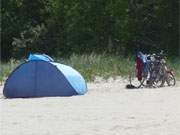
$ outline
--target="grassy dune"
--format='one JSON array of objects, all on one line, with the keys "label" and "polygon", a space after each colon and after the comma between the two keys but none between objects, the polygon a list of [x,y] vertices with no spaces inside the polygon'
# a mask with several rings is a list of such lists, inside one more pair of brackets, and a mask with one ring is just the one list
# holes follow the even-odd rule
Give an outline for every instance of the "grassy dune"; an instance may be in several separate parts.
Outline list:
[{"label": "grassy dune", "polygon": [[[93,54],[93,53],[89,55],[73,55],[69,58],[68,59],[60,58],[55,58],[55,62],[56,60],[57,62],[69,65],[76,69],[84,76],[87,81],[93,81],[95,77],[96,76],[100,76],[105,78],[114,77],[118,76],[127,77],[127,76],[129,72],[132,68],[134,64],[134,58],[131,56],[125,58],[121,56],[115,56],[107,55],[103,54],[101,55]],[[11,59],[9,62],[5,63],[1,63],[0,70],[0,81],[3,82],[14,68],[15,69],[20,63],[24,62],[23,61]],[[177,59],[168,59],[167,63],[168,63],[169,66],[175,70],[176,78],[180,79],[180,59],[176,58]]]},{"label": "grassy dune", "polygon": [[[89,55],[82,55],[80,56],[76,55],[72,55],[70,58],[70,59],[65,60],[65,64],[66,64],[70,65],[76,69],[89,81],[90,81],[94,80],[95,76],[100,76],[105,78],[105,79],[110,77],[123,76],[123,77],[127,76],[127,75],[134,64],[133,63],[133,59],[132,57],[124,58],[120,56],[116,56],[100,55],[93,54]],[[60,60],[59,62],[61,62]]]},{"label": "grassy dune", "polygon": [[22,63],[22,61],[18,61],[18,60],[11,59],[10,61],[6,63],[0,62],[0,83],[1,83],[6,80],[7,76],[21,63]]}]

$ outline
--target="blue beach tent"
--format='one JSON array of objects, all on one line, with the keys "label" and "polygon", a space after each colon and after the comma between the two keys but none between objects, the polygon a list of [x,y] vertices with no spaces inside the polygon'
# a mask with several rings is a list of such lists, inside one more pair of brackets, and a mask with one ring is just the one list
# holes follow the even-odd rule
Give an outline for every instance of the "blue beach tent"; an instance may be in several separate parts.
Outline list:
[{"label": "blue beach tent", "polygon": [[11,73],[6,81],[3,92],[4,96],[8,98],[32,97],[36,97],[57,96],[65,96],[82,95],[86,93],[87,92],[87,88],[86,83],[84,79],[81,75],[81,74],[71,67],[66,65],[61,64],[54,62],[54,60],[48,56],[46,55],[34,54],[30,54],[27,62],[24,63],[19,66]]}]

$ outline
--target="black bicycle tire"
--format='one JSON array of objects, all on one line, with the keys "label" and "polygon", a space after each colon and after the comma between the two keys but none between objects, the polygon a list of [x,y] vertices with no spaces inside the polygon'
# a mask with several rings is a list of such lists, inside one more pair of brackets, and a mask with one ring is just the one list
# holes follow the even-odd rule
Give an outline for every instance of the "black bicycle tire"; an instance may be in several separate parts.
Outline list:
[{"label": "black bicycle tire", "polygon": [[132,74],[136,71],[133,69],[130,73],[129,77],[129,81],[131,85],[135,86],[136,88],[140,88],[143,84],[145,80],[145,78],[144,78],[140,81],[138,82],[141,83],[137,86],[136,87],[133,83],[132,85]]},{"label": "black bicycle tire", "polygon": [[166,84],[167,82],[168,86],[175,86],[176,84],[176,80],[174,74],[171,72],[166,73],[169,74],[173,77],[174,82],[173,85],[169,85],[169,83],[168,83],[166,79]]}]

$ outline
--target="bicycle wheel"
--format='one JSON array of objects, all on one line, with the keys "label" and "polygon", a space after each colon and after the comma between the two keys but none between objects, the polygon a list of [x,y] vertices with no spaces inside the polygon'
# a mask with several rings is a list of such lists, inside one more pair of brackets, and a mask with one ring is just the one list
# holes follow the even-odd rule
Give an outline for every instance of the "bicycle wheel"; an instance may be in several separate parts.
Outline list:
[{"label": "bicycle wheel", "polygon": [[176,82],[174,75],[171,71],[167,72],[166,81],[166,82],[168,85],[169,86],[175,86]]},{"label": "bicycle wheel", "polygon": [[156,87],[154,88],[159,87],[163,87],[165,82],[165,80],[164,73],[161,71],[159,71],[161,70],[157,71],[156,70],[152,72],[152,78],[151,79],[152,87]]},{"label": "bicycle wheel", "polygon": [[145,80],[143,76],[141,80],[138,80],[137,75],[137,69],[133,69],[130,73],[129,78],[130,84],[137,88],[140,88],[143,84]]},{"label": "bicycle wheel", "polygon": [[157,78],[153,80],[152,86],[156,88],[157,87],[163,87],[165,82],[165,81],[162,76],[157,75],[159,76],[155,77]]}]

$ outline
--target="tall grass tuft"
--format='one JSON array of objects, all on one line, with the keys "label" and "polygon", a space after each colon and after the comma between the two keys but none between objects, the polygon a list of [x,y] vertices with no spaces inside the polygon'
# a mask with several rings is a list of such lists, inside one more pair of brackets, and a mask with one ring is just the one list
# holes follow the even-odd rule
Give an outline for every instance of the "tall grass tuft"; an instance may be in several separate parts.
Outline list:
[{"label": "tall grass tuft", "polygon": [[0,83],[1,85],[3,81],[4,82],[7,78],[10,73],[22,62],[20,61],[16,61],[18,60],[11,59],[10,61],[6,63],[0,62]]},{"label": "tall grass tuft", "polygon": [[[76,69],[77,70],[84,76],[87,81],[92,81],[94,80],[96,76],[100,76],[106,79],[110,77],[114,77],[115,78],[117,76],[127,77],[130,71],[134,65],[135,61],[134,62],[134,57],[130,56],[125,58],[121,56],[115,56],[104,54],[99,55],[97,54],[91,53],[93,54],[81,55],[77,55],[73,54],[70,58],[55,58],[55,62],[56,61],[63,64],[69,65]],[[14,69],[23,61],[19,61],[12,59],[9,62],[5,63],[1,63],[0,68],[0,80],[1,82],[6,80],[7,77],[13,69]],[[175,70],[175,75],[177,79],[180,79],[180,59],[176,58],[177,59],[169,59],[167,63]]]},{"label": "tall grass tuft", "polygon": [[168,60],[168,64],[170,67],[171,68],[175,71],[175,75],[176,79],[180,80],[180,59],[178,58],[172,58]]},{"label": "tall grass tuft", "polygon": [[[110,77],[122,76],[125,77],[129,72],[132,67],[134,62],[132,57],[124,58],[121,56],[113,56],[104,54],[98,55],[93,53],[89,55],[77,55],[73,54],[70,58],[63,61],[65,63],[63,64],[67,64],[73,67],[79,71],[86,79],[86,80],[90,81],[94,80],[96,76],[100,76],[106,79]],[[63,62],[60,60],[58,61],[61,63]]]}]

